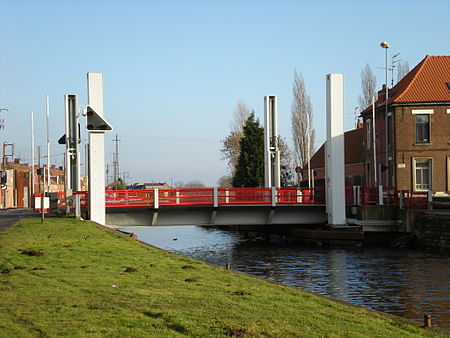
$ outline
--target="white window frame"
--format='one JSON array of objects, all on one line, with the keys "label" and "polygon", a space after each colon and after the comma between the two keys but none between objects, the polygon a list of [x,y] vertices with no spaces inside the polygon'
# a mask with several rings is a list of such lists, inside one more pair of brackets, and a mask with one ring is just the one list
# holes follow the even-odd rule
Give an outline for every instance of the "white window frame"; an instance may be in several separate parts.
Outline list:
[{"label": "white window frame", "polygon": [[[425,191],[432,190],[433,182],[433,159],[430,157],[416,157],[412,158],[412,169],[413,187],[413,191]],[[429,173],[429,188],[427,189],[418,189],[416,183],[416,162],[419,160],[428,160],[430,164]]]},{"label": "white window frame", "polygon": [[412,110],[412,114],[415,115],[427,115],[427,114],[429,115],[434,114],[434,110],[432,109],[419,109],[415,110]]}]

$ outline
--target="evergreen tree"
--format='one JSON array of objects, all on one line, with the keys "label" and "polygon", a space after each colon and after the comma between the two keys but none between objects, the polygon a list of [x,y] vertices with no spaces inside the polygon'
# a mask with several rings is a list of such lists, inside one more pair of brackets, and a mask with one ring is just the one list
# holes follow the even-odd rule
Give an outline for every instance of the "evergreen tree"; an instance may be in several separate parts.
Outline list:
[{"label": "evergreen tree", "polygon": [[240,153],[232,183],[234,187],[260,187],[264,186],[264,129],[260,125],[259,119],[255,119],[254,113],[252,113],[246,121],[243,131],[244,135],[240,142]]}]

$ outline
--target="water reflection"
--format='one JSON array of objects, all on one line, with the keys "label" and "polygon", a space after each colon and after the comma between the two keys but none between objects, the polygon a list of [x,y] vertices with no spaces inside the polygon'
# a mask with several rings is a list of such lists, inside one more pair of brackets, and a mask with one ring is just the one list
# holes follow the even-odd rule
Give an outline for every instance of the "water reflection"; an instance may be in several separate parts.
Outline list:
[{"label": "water reflection", "polygon": [[125,229],[137,234],[139,239],[160,248],[222,266],[230,262],[233,269],[262,277],[274,281],[293,286],[341,300],[387,312],[422,322],[424,313],[432,314],[432,323],[450,330],[450,270],[448,257],[430,253],[405,249],[367,248],[352,248],[330,249],[279,244],[270,244],[262,240],[245,238],[243,234],[230,231],[223,231],[215,228],[191,226],[159,226],[157,227],[138,227]]}]

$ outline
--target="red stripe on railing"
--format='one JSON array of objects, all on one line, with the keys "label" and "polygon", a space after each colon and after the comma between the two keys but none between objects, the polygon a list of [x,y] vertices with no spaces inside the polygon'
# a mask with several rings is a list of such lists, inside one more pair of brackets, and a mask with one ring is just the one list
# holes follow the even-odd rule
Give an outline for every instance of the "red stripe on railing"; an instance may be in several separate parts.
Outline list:
[{"label": "red stripe on railing", "polygon": [[426,210],[428,207],[428,193],[427,191],[421,192],[411,192],[407,191],[405,194],[406,203],[404,204],[406,205],[408,209],[415,210]]}]

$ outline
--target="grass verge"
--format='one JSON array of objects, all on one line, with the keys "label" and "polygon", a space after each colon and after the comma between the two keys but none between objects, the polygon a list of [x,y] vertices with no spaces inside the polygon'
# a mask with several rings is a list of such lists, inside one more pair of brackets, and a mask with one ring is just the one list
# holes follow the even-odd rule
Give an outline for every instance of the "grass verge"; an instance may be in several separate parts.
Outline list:
[{"label": "grass verge", "polygon": [[401,319],[337,302],[289,287],[270,283],[260,279],[230,271],[188,258],[169,253],[143,244],[92,223],[69,219],[48,219],[41,225],[39,219],[25,219],[0,234],[0,336],[137,336],[259,336],[282,337],[292,336],[323,337],[400,337],[437,336],[433,332],[412,326]]}]

